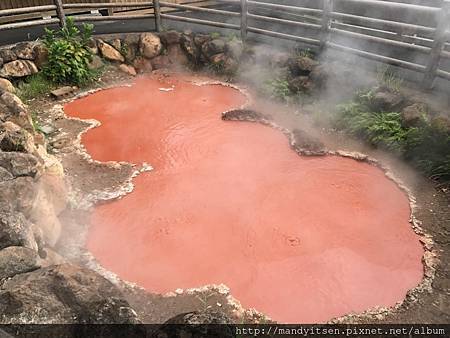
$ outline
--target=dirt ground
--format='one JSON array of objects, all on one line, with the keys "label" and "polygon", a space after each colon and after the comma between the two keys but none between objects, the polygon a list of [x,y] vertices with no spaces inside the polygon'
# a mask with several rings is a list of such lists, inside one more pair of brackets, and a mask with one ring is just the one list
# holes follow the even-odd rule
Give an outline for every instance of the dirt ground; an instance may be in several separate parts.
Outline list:
[{"label": "dirt ground", "polygon": [[[69,260],[85,265],[98,271],[121,286],[127,299],[145,323],[161,323],[181,313],[204,310],[210,308],[226,313],[237,323],[267,321],[255,311],[244,311],[230,295],[225,287],[211,287],[194,290],[180,290],[166,295],[152,294],[134,285],[121,281],[117,276],[101,268],[84,248],[84,242],[87,228],[89,224],[90,210],[94,203],[102,203],[106,200],[119,197],[132,189],[132,176],[141,169],[126,163],[100,163],[90,160],[78,145],[79,135],[89,126],[86,122],[64,118],[61,109],[55,109],[55,104],[63,104],[63,102],[55,102],[49,96],[29,103],[30,107],[39,113],[37,118],[41,126],[51,126],[53,131],[47,135],[49,150],[57,155],[63,163],[68,183],[71,187],[71,199],[70,208],[60,217],[64,226],[63,235],[56,250]],[[401,306],[394,310],[378,314],[344,317],[343,322],[380,323],[450,323],[450,192],[434,183],[422,177],[409,167],[388,154],[369,148],[342,136],[326,130],[315,128],[307,115],[295,113],[287,108],[266,102],[260,103],[253,108],[268,112],[278,124],[292,129],[296,127],[307,129],[321,138],[329,149],[355,151],[361,152],[375,158],[389,167],[392,171],[411,191],[417,201],[416,218],[422,222],[421,227],[434,238],[435,250],[440,254],[435,276],[432,282],[432,290],[408,296]],[[104,88],[129,83],[133,79],[110,66],[98,82],[82,91],[98,88]]]}]

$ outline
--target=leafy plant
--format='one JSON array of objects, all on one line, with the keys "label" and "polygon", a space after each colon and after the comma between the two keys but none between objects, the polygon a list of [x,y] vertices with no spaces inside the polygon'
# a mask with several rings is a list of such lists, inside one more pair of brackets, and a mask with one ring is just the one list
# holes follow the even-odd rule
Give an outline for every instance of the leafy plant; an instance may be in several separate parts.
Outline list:
[{"label": "leafy plant", "polygon": [[81,85],[85,84],[92,79],[92,73],[88,66],[92,59],[92,53],[88,46],[89,39],[91,38],[93,30],[93,25],[89,24],[84,24],[81,30],[75,26],[74,19],[69,17],[66,26],[57,31],[46,29],[46,34],[44,38],[44,44],[48,50],[48,61],[43,70],[45,76],[55,83]]},{"label": "leafy plant", "polygon": [[55,84],[48,79],[41,73],[36,74],[28,77],[22,82],[18,83],[18,94],[20,98],[24,101],[28,101],[40,96],[44,95],[48,93],[56,87]]},{"label": "leafy plant", "polygon": [[272,98],[284,101],[287,101],[288,99],[292,94],[291,90],[289,88],[289,84],[288,82],[285,78],[281,77],[277,77],[279,78],[272,79],[265,82],[265,89],[264,91]]},{"label": "leafy plant", "polygon": [[373,96],[373,91],[362,91],[357,94],[353,100],[338,107],[338,112],[333,124],[336,128],[344,131],[356,137],[364,140],[374,146],[383,148],[394,152],[412,164],[426,175],[434,179],[438,179],[445,184],[450,184],[450,133],[444,122],[434,122],[430,123],[425,118],[419,126],[411,127],[405,127],[402,123],[401,114],[397,112],[381,112],[373,111],[371,103]]},{"label": "leafy plant", "polygon": [[212,32],[211,31],[210,36],[212,39],[217,39],[221,37],[221,34],[217,32]]}]

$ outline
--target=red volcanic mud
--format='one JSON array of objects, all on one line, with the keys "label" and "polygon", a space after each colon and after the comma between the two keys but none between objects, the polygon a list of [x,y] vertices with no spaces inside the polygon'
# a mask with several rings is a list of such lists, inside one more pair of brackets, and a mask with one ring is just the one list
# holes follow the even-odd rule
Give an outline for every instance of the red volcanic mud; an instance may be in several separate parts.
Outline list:
[{"label": "red volcanic mud", "polygon": [[405,297],[406,292],[420,283],[423,273],[421,260],[423,250],[409,223],[410,209],[407,197],[380,169],[368,164],[337,156],[315,157],[301,157],[289,148],[287,139],[280,131],[255,123],[221,121],[221,112],[245,104],[245,97],[235,89],[218,85],[196,85],[183,78],[168,77],[163,80],[149,77],[137,79],[132,86],[101,91],[66,105],[65,110],[69,116],[99,120],[102,125],[83,135],[82,142],[94,159],[102,161],[125,161],[151,164],[155,170],[140,175],[134,180],[135,190],[122,199],[95,208],[88,238],[87,247],[105,267],[127,280],[135,282],[150,291],[164,293],[180,288],[190,288],[223,283],[230,287],[232,294],[246,307],[253,307],[280,322],[321,322],[352,312],[358,312],[377,306],[391,306]]}]

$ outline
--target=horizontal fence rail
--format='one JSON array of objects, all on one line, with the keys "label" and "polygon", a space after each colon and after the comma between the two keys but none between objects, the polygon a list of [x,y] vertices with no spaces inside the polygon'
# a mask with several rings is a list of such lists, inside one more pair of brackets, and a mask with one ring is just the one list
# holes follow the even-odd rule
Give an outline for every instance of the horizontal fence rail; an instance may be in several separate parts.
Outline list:
[{"label": "horizontal fence rail", "polygon": [[[408,3],[404,0],[397,2],[377,0],[300,0],[293,6],[292,1],[218,0],[168,0],[164,1],[112,0],[40,0],[43,4],[39,6],[0,9],[0,31],[42,25],[58,24],[64,26],[67,15],[73,15],[76,22],[146,19],[154,20],[155,31],[161,31],[165,20],[204,25],[240,31],[241,37],[244,42],[255,34],[292,41],[316,47],[320,50],[330,49],[403,68],[423,74],[425,87],[432,88],[435,78],[450,80],[450,0],[442,0],[440,8],[436,5],[427,6]],[[19,15],[30,15],[31,19],[25,21],[1,23],[9,18]]]}]

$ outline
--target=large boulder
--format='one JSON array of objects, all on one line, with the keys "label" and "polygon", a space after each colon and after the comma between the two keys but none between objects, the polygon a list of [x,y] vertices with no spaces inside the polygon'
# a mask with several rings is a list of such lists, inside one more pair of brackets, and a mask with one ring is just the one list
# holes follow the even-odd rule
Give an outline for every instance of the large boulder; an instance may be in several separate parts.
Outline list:
[{"label": "large boulder", "polygon": [[202,51],[206,58],[210,60],[214,55],[220,54],[225,52],[226,44],[224,40],[220,39],[213,39],[213,40],[205,42],[202,47]]},{"label": "large boulder", "polygon": [[139,48],[140,54],[149,59],[153,58],[157,56],[161,53],[162,49],[162,44],[160,38],[156,35],[152,33],[145,33],[141,35]]},{"label": "large boulder", "polygon": [[12,83],[8,80],[3,78],[0,78],[0,90],[6,91],[12,93],[16,92],[15,91],[15,88]]},{"label": "large boulder", "polygon": [[4,168],[8,171],[15,177],[27,176],[34,177],[38,176],[41,171],[41,165],[36,157],[31,154],[18,152],[4,152],[0,151],[0,167]]},{"label": "large boulder", "polygon": [[237,61],[232,58],[224,53],[218,53],[220,54],[213,55],[210,59],[211,64],[214,65],[215,69],[218,73],[226,74],[230,75],[235,73],[238,69],[238,65]]},{"label": "large boulder", "polygon": [[13,51],[9,48],[4,48],[6,49],[0,49],[0,58],[4,61],[2,62],[6,63],[17,60],[17,57]]},{"label": "large boulder", "polygon": [[36,251],[28,248],[15,246],[11,246],[0,250],[0,280],[3,279],[15,276],[15,275],[32,271],[37,270],[40,266],[40,259]]},{"label": "large boulder", "polygon": [[167,48],[167,55],[171,63],[176,66],[178,65],[181,66],[186,66],[189,64],[189,60],[179,44],[172,44],[174,45],[169,45]]},{"label": "large boulder", "polygon": [[32,61],[28,60],[18,60],[5,63],[0,71],[0,76],[7,78],[20,78],[32,75],[37,73],[38,69]]},{"label": "large boulder", "polygon": [[165,31],[160,33],[159,35],[162,43],[167,46],[179,44],[181,37],[181,33],[177,31],[173,30],[168,30],[170,31]]},{"label": "large boulder", "polygon": [[3,283],[0,292],[0,323],[28,323],[39,324],[58,323],[63,324],[78,323],[83,324],[87,323],[100,324],[112,323],[117,324],[132,324],[139,323],[136,313],[132,310],[127,302],[123,298],[119,290],[105,278],[91,270],[68,264],[64,264],[43,268],[35,271],[17,275]]},{"label": "large boulder", "polygon": [[234,321],[226,314],[216,310],[206,309],[202,311],[183,313],[171,318],[158,328],[155,336],[162,337],[167,337],[171,336],[178,337],[196,337],[200,338],[207,337],[231,337],[236,335],[230,331],[224,330],[227,324],[232,324]]},{"label": "large boulder", "polygon": [[302,56],[300,57],[292,58],[288,61],[287,65],[290,73],[293,76],[308,76],[314,69],[318,64],[318,62],[306,56]]},{"label": "large boulder", "polygon": [[4,93],[0,92],[0,111],[3,111],[11,115],[17,114],[26,111],[26,107],[24,103],[15,95],[12,93],[6,91],[2,92]]},{"label": "large boulder", "polygon": [[386,89],[382,88],[377,90],[373,97],[371,101],[371,105],[374,110],[379,111],[383,111],[387,112],[398,111],[402,106],[405,100],[401,93],[396,92]]},{"label": "large boulder", "polygon": [[32,43],[28,42],[22,42],[24,43],[20,43],[13,47],[12,51],[14,52],[17,57],[17,58],[25,60],[34,60],[35,58],[34,47]]},{"label": "large boulder", "polygon": [[40,43],[34,46],[34,53],[35,57],[34,62],[38,69],[42,69],[44,65],[48,62],[48,49],[42,44]]},{"label": "large boulder", "polygon": [[128,34],[124,39],[122,44],[124,53],[125,59],[127,63],[132,64],[138,53],[139,48],[140,36],[137,34]]},{"label": "large boulder", "polygon": [[236,60],[240,60],[244,50],[244,47],[242,41],[235,39],[233,39],[226,44],[226,48],[225,49],[226,53]]},{"label": "large boulder", "polygon": [[0,124],[0,150],[7,152],[25,152],[32,153],[35,149],[34,144],[34,140],[31,134],[22,128],[11,122],[9,121]]},{"label": "large boulder", "polygon": [[200,50],[199,48],[194,41],[194,39],[192,35],[188,34],[182,34],[180,41],[180,45],[182,49],[186,54],[188,58],[192,63],[197,64],[199,63],[200,59]]},{"label": "large boulder", "polygon": [[14,212],[21,212],[28,217],[35,206],[37,200],[38,194],[38,190],[39,186],[33,178],[29,177],[19,177],[14,179],[10,179],[0,182],[0,204],[4,204],[9,203],[14,210]]},{"label": "large boulder", "polygon": [[12,246],[20,246],[29,248],[34,250],[38,250],[38,246],[34,237],[32,226],[32,223],[29,222],[22,213],[16,212],[11,212],[11,210],[3,211],[4,207],[2,207],[0,211],[0,249]]},{"label": "large boulder", "polygon": [[2,167],[0,167],[0,184],[7,181],[12,180],[14,178],[10,172],[4,168]]},{"label": "large boulder", "polygon": [[422,125],[426,122],[427,118],[426,109],[425,105],[419,103],[415,103],[411,105],[404,108],[401,112],[402,125],[406,128],[414,127],[418,127]]},{"label": "large boulder", "polygon": [[107,60],[115,62],[124,62],[125,60],[124,56],[112,46],[99,39],[97,43],[100,52],[103,57]]}]

